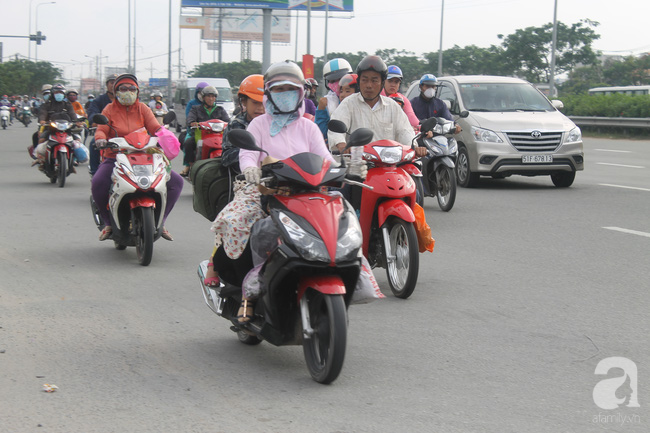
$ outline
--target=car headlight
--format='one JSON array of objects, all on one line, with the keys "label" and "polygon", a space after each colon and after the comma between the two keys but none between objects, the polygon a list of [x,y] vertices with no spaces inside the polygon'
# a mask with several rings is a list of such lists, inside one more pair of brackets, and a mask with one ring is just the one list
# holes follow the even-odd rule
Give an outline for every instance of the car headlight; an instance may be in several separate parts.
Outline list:
[{"label": "car headlight", "polygon": [[501,138],[493,131],[486,129],[476,127],[472,127],[471,130],[474,137],[476,141],[485,142],[490,142],[499,143],[503,142]]},{"label": "car headlight", "polygon": [[342,216],[340,220],[339,232],[337,244],[336,257],[336,262],[342,262],[351,260],[357,256],[362,243],[362,233],[356,214],[350,210],[347,210]]},{"label": "car headlight", "polygon": [[330,257],[326,247],[322,240],[306,231],[286,214],[282,212],[278,212],[278,218],[289,239],[300,255],[307,260],[312,261],[330,262]]},{"label": "car headlight", "polygon": [[581,131],[579,127],[576,127],[569,131],[569,132],[566,136],[565,143],[573,143],[581,141],[582,137],[581,135]]},{"label": "car headlight", "polygon": [[373,146],[373,148],[377,153],[380,157],[381,161],[387,164],[396,164],[402,160],[402,149],[400,145],[400,147],[394,146],[390,147],[378,146]]}]

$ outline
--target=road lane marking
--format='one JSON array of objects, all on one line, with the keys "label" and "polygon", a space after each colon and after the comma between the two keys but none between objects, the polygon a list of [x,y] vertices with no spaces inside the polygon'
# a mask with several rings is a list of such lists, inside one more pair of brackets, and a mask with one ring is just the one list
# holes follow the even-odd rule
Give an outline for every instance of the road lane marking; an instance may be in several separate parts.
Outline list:
[{"label": "road lane marking", "polygon": [[603,149],[594,149],[597,151],[609,152],[622,153],[631,153],[633,152],[625,150],[621,150]]},{"label": "road lane marking", "polygon": [[635,187],[618,185],[610,184],[599,184],[600,186],[604,186],[620,188],[627,189],[637,190],[650,192],[650,189],[646,188]]},{"label": "road lane marking", "polygon": [[640,236],[649,237],[650,239],[650,233],[632,230],[616,227],[603,227],[603,229],[618,231],[624,233],[632,234]]},{"label": "road lane marking", "polygon": [[646,168],[643,166],[628,165],[609,163],[598,162],[595,164],[601,165],[614,166],[618,167],[633,168]]}]

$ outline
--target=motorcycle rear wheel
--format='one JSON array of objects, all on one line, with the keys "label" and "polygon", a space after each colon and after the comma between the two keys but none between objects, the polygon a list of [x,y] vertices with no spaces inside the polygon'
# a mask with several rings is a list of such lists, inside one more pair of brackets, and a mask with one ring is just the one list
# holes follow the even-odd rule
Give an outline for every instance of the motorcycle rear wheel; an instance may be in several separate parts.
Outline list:
[{"label": "motorcycle rear wheel", "polygon": [[67,158],[67,154],[63,153],[64,152],[59,152],[57,157],[58,159],[58,168],[57,166],[58,174],[58,186],[62,189],[65,185],[66,177],[68,169],[67,165],[68,161]]},{"label": "motorcycle rear wheel", "polygon": [[153,254],[154,232],[154,222],[153,209],[149,207],[140,207],[135,213],[135,219],[134,223],[136,236],[136,251],[139,264],[143,266],[148,266],[151,262]]},{"label": "motorcycle rear wheel", "polygon": [[386,273],[392,293],[399,298],[406,299],[412,294],[416,286],[419,270],[419,249],[417,235],[413,224],[402,220],[398,218],[393,217],[389,222],[388,230],[389,234],[390,250],[395,259],[391,261],[387,259]]},{"label": "motorcycle rear wheel", "polygon": [[437,189],[436,196],[440,207],[443,211],[447,212],[452,209],[455,202],[457,186],[456,174],[454,169],[447,166],[443,166],[441,165],[436,173],[437,185]]},{"label": "motorcycle rear wheel", "polygon": [[303,337],[303,352],[311,377],[319,383],[328,384],[337,378],[343,366],[347,341],[347,315],[344,301],[342,295],[325,295],[315,290],[311,289],[306,292],[309,314],[309,323],[315,333],[309,338]]},{"label": "motorcycle rear wheel", "polygon": [[252,335],[244,331],[238,331],[237,334],[239,341],[247,345],[257,345],[261,343],[263,341],[254,335]]}]

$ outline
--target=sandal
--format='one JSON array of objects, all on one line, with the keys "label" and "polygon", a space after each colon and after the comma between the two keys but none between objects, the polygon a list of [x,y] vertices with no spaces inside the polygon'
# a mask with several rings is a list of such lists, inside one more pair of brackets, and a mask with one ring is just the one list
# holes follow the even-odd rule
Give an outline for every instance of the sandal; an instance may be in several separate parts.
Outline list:
[{"label": "sandal", "polygon": [[162,237],[165,239],[169,241],[173,241],[173,238],[167,229],[163,227],[162,229],[161,236]]},{"label": "sandal", "polygon": [[254,312],[254,301],[247,299],[243,299],[240,308],[238,312],[237,318],[238,322],[242,324],[248,322],[252,319]]},{"label": "sandal", "polygon": [[102,241],[109,239],[112,235],[112,230],[111,226],[105,226],[101,233],[100,232],[99,240]]},{"label": "sandal", "polygon": [[[220,284],[220,279],[217,274],[216,276],[206,276],[203,281],[205,286],[210,287],[218,287]],[[211,272],[216,274],[216,271],[214,271],[214,267],[213,263],[208,263],[208,271],[206,274]]]},{"label": "sandal", "polygon": [[189,166],[185,166],[181,172],[179,173],[181,177],[186,177],[188,176],[190,172],[190,168]]}]

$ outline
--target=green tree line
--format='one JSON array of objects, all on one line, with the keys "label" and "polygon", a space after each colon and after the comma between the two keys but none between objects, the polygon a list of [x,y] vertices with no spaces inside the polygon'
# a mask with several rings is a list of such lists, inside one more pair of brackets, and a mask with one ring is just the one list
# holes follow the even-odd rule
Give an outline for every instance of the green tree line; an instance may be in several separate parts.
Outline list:
[{"label": "green tree line", "polygon": [[19,59],[7,62],[0,63],[0,94],[15,95],[35,95],[40,94],[41,86],[46,83],[52,83],[56,82],[58,78],[62,77],[62,71],[58,68],[54,67],[51,63],[42,61],[34,62],[23,59]]}]

